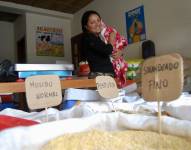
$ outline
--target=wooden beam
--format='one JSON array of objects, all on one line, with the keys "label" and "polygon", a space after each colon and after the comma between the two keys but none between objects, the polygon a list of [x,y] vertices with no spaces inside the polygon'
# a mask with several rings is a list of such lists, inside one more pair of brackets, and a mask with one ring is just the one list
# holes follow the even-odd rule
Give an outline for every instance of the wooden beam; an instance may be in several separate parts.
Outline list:
[{"label": "wooden beam", "polygon": [[[73,79],[71,80],[61,80],[61,87],[62,89],[71,88],[81,88],[96,87],[96,84],[95,79]],[[16,93],[25,92],[25,83],[23,82],[7,82],[5,83],[0,83],[0,93]]]}]

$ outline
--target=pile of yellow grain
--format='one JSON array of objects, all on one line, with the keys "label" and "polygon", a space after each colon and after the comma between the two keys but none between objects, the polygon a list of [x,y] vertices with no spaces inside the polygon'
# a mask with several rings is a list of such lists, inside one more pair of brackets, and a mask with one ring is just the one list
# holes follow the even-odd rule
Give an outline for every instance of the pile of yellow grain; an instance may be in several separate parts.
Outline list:
[{"label": "pile of yellow grain", "polygon": [[183,138],[169,135],[166,135],[162,134],[161,137],[158,133],[146,131],[131,131],[133,130],[115,132],[111,132],[95,130],[91,130],[91,131],[72,134],[67,134],[57,138],[51,141],[41,148],[44,150],[191,150],[191,142]]}]

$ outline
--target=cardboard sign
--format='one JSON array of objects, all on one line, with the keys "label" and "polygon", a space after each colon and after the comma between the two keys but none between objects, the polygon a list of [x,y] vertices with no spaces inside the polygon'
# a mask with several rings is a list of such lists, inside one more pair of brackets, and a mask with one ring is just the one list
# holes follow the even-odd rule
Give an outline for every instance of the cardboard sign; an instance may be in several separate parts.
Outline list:
[{"label": "cardboard sign", "polygon": [[154,101],[158,100],[163,101],[169,101],[177,99],[180,95],[182,91],[183,85],[183,62],[182,58],[179,54],[175,53],[172,54],[155,57],[145,60],[142,67],[142,95],[145,100],[150,101]]},{"label": "cardboard sign", "polygon": [[104,98],[108,99],[118,97],[118,89],[115,81],[112,77],[108,76],[97,76],[96,79],[97,89],[99,94]]},{"label": "cardboard sign", "polygon": [[54,75],[42,75],[38,76],[33,76],[29,77],[25,80],[26,96],[28,105],[30,109],[35,109],[46,108],[59,105],[60,104],[62,100],[62,96],[60,80],[58,76]]}]

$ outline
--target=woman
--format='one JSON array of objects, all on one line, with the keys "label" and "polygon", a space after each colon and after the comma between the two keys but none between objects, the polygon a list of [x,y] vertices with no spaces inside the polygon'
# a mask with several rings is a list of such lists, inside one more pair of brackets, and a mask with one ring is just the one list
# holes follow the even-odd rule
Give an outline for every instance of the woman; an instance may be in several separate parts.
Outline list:
[{"label": "woman", "polygon": [[109,75],[114,77],[114,72],[112,64],[110,60],[110,59],[111,54],[114,59],[115,59],[122,55],[120,51],[119,51],[113,54],[112,53],[113,49],[113,45],[115,37],[115,33],[113,32],[110,34],[109,39],[109,43],[107,44],[104,43],[99,36],[101,31],[101,18],[99,14],[95,11],[88,11],[83,14],[81,22],[83,32],[82,43],[83,54],[87,60],[89,64],[90,70],[89,78],[93,78],[98,75]]}]

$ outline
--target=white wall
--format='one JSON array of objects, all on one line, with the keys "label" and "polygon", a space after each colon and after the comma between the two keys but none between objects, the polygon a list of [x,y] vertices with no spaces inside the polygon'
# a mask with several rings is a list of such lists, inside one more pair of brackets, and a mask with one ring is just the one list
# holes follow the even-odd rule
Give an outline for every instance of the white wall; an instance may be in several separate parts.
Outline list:
[{"label": "white wall", "polygon": [[[156,54],[159,55],[174,52],[178,52],[184,56],[191,57],[191,37],[190,39],[191,31],[191,12],[190,14],[191,6],[191,1],[189,0],[139,0],[95,0],[84,8],[75,14],[73,19],[72,26],[72,34],[73,36],[81,32],[81,25],[80,23],[82,14],[87,10],[95,10],[100,13],[100,14],[107,24],[115,27],[122,35],[127,36],[126,32],[125,13],[127,11],[137,7],[137,6],[144,5],[145,13],[145,18],[147,39],[151,39],[155,42]],[[128,45],[126,52],[126,57],[131,58],[135,58],[141,57],[141,42]]]},{"label": "white wall", "polygon": [[[58,60],[64,60],[70,62],[71,62],[71,41],[70,43],[71,35],[71,23],[70,19],[59,18],[50,16],[43,15],[32,13],[26,13],[26,30],[27,36],[26,34],[27,40],[27,63],[55,63],[57,59]],[[41,56],[36,56],[36,34],[36,27],[38,26],[45,26],[57,28],[61,28],[63,29],[64,39],[64,57],[59,57]]]},{"label": "white wall", "polygon": [[14,25],[13,23],[0,21],[0,36],[1,34],[0,39],[0,60],[7,59],[11,60],[13,63],[15,60],[15,56],[14,58],[15,53],[14,40]]},{"label": "white wall", "polygon": [[[71,41],[70,43],[71,35],[71,20],[73,16],[72,14],[69,14],[61,12],[50,10],[33,7],[31,6],[18,4],[11,2],[0,1],[0,10],[2,11],[19,14],[24,16],[15,21],[15,38],[16,41],[20,39],[24,34],[26,34],[26,38],[27,58],[27,63],[55,63],[57,59],[58,60],[61,60],[65,62],[71,61]],[[57,28],[57,27],[63,29],[64,37],[64,42],[65,56],[63,57],[53,57],[43,56],[45,57],[36,56],[36,50],[35,45],[36,47],[35,38],[35,27],[40,25],[51,26]],[[13,41],[13,44],[10,44],[11,40],[10,39],[9,46],[15,46]],[[14,52],[11,49],[9,53],[10,58],[12,54],[10,52]],[[3,33],[4,32],[5,32],[4,28],[1,28]],[[1,38],[5,38],[4,37],[4,33],[0,35],[3,35]],[[0,55],[0,59],[5,57]],[[10,31],[5,33],[8,33],[12,30],[8,30]],[[13,39],[14,35],[11,35]],[[25,15],[26,13],[26,17],[25,19]]]}]

